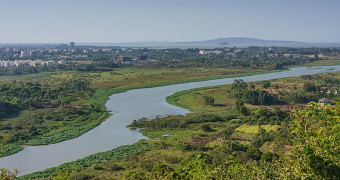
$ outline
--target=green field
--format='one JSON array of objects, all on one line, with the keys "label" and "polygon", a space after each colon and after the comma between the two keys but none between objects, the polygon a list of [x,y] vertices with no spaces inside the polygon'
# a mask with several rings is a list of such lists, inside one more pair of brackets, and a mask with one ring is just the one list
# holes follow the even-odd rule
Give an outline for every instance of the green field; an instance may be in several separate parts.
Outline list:
[{"label": "green field", "polygon": [[[237,131],[249,134],[257,134],[259,129],[259,126],[257,125],[243,125],[235,129]],[[273,131],[275,131],[281,126],[277,125],[262,125],[260,126],[268,132]]]}]

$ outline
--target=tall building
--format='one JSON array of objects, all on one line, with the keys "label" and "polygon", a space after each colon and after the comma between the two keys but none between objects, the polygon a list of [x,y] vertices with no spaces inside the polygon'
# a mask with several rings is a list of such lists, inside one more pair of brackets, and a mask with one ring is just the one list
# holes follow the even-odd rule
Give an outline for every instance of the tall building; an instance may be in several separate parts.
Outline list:
[{"label": "tall building", "polygon": [[28,50],[24,50],[20,52],[20,58],[30,57],[28,56],[30,56],[30,52]]},{"label": "tall building", "polygon": [[31,51],[29,52],[31,57],[36,57],[37,56],[37,52],[35,51]]},{"label": "tall building", "polygon": [[74,42],[70,42],[70,48],[73,49],[75,48],[75,43]]}]

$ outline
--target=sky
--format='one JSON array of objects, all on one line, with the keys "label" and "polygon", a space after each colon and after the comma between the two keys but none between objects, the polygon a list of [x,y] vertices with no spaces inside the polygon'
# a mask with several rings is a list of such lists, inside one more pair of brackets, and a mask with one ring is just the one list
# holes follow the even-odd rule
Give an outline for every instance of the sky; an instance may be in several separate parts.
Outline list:
[{"label": "sky", "polygon": [[340,42],[340,0],[335,0],[0,0],[0,43],[63,43],[70,42],[115,43],[139,41],[191,41],[230,37],[248,37],[272,40],[289,40],[305,42]]}]

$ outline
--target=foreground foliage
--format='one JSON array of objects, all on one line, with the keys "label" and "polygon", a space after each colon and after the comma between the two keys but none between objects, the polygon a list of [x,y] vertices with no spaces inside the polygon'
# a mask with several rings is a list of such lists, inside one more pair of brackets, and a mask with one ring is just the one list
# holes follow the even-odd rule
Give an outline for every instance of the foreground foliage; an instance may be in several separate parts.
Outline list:
[{"label": "foreground foliage", "polygon": [[151,172],[141,168],[127,171],[126,179],[340,179],[340,119],[340,104],[339,102],[334,106],[329,106],[320,108],[319,104],[311,103],[310,107],[298,110],[293,116],[293,120],[290,124],[289,133],[290,141],[289,145],[291,146],[286,153],[280,156],[270,153],[265,153],[239,144],[227,143],[211,151],[204,153],[195,153],[180,162],[180,166],[174,169],[164,164],[154,164]]}]

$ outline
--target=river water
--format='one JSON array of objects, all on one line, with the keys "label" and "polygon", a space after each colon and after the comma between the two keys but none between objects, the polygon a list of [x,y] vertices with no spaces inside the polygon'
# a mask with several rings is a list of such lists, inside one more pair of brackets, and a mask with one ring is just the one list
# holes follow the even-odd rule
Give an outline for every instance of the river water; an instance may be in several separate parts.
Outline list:
[{"label": "river water", "polygon": [[144,117],[151,118],[158,116],[173,114],[185,114],[189,112],[188,110],[168,104],[165,100],[166,97],[178,91],[202,87],[229,84],[233,83],[234,79],[242,79],[247,82],[276,79],[281,78],[315,74],[340,70],[340,66],[301,67],[295,68],[285,71],[235,78],[230,78],[180,84],[159,87],[130,90],[126,92],[112,95],[106,103],[106,108],[114,114],[101,124],[80,137],[55,144],[40,146],[30,146],[26,147],[21,151],[12,155],[0,158],[0,168],[6,168],[12,170],[16,168],[20,171],[19,176],[48,168],[60,165],[60,164],[82,158],[95,153],[107,151],[120,146],[134,143],[141,139],[147,139],[142,134],[136,131],[129,130],[126,126],[134,120]]}]

